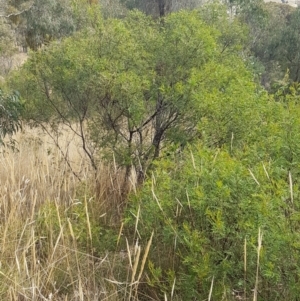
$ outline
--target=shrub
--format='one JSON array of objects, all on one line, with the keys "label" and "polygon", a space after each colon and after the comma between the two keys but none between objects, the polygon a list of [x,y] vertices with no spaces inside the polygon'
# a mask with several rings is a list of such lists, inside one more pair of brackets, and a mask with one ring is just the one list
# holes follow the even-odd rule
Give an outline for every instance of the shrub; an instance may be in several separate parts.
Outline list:
[{"label": "shrub", "polygon": [[225,298],[230,301],[233,292],[240,292],[249,296],[255,285],[257,264],[258,233],[260,228],[263,234],[263,245],[261,249],[258,282],[261,300],[272,300],[293,299],[299,292],[295,285],[298,278],[298,271],[296,267],[299,262],[295,242],[299,239],[295,229],[298,225],[298,208],[291,208],[291,203],[286,200],[289,194],[289,184],[277,177],[275,164],[260,162],[249,169],[243,162],[233,158],[224,150],[209,150],[201,146],[187,150],[177,157],[157,162],[155,172],[138,193],[132,197],[126,219],[129,230],[142,240],[147,238],[153,230],[154,235],[148,270],[148,285],[154,287],[160,295],[171,294],[175,287],[175,294],[182,300],[203,299],[207,296],[214,278],[213,295],[215,299]]}]

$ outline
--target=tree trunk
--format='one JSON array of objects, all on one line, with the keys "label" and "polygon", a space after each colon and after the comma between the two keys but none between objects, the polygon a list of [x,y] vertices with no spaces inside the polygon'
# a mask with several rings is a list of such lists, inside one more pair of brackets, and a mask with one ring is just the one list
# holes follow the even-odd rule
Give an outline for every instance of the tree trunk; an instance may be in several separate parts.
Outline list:
[{"label": "tree trunk", "polygon": [[164,17],[166,13],[166,0],[157,0],[159,12],[159,16],[162,17]]}]

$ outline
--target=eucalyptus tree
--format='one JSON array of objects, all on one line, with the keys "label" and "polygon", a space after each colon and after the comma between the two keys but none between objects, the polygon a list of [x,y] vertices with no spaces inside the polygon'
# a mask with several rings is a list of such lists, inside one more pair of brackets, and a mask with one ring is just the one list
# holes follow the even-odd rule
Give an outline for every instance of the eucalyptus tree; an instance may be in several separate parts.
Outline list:
[{"label": "eucalyptus tree", "polygon": [[24,39],[23,43],[31,48],[35,50],[44,44],[54,39],[59,39],[69,35],[75,31],[76,27],[74,19],[74,15],[71,3],[69,0],[63,0],[59,1],[55,0],[39,0],[33,2],[29,8],[21,13],[20,20],[17,27],[20,37]]},{"label": "eucalyptus tree", "polygon": [[[20,100],[19,93],[15,92],[8,94],[4,92],[0,88],[0,144],[5,145],[14,146],[14,140],[11,135],[15,134],[21,127],[21,114],[23,106]],[[8,135],[9,139],[5,141],[4,138],[6,138]]]},{"label": "eucalyptus tree", "polygon": [[13,31],[10,25],[5,18],[0,18],[0,76],[4,76],[11,70],[12,66],[12,56],[17,50],[16,43],[16,39]]},{"label": "eucalyptus tree", "polygon": [[9,0],[3,7],[3,12],[2,17],[7,19],[15,30],[19,45],[27,46],[34,50],[36,50],[45,44],[53,40],[57,40],[70,35],[81,28],[85,26],[88,7],[93,4],[83,0],[60,0]]}]

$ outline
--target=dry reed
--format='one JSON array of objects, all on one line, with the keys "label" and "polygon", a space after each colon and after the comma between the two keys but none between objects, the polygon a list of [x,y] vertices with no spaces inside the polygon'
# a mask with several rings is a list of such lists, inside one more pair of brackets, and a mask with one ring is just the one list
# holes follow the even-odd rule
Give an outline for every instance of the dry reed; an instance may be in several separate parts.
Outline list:
[{"label": "dry reed", "polygon": [[[122,271],[127,269],[129,265],[128,261],[123,262],[116,243],[116,250],[104,253],[94,253],[92,220],[97,216],[102,223],[109,225],[116,221],[116,217],[112,215],[124,200],[124,192],[121,187],[122,172],[114,166],[100,165],[100,175],[96,180],[91,166],[81,150],[80,143],[70,132],[64,131],[58,138],[60,145],[60,151],[49,137],[35,129],[26,129],[25,133],[19,133],[15,138],[18,142],[18,151],[7,149],[2,149],[0,155],[1,168],[0,173],[0,255],[0,300],[20,301],[25,300],[67,300],[126,300],[125,290],[129,289],[128,285],[119,286],[118,281],[113,283]],[[83,235],[88,244],[85,250],[78,240],[78,232],[74,210],[82,204],[83,208],[83,223],[82,228],[87,230]],[[150,246],[147,247],[137,279],[141,278],[146,259]],[[122,233],[122,227],[120,223],[115,225],[119,230],[118,244]],[[134,265],[136,269],[140,260],[137,256]],[[131,274],[133,283],[137,270]],[[67,216],[65,212],[70,212],[74,215]],[[129,277],[127,283],[131,283]]]}]

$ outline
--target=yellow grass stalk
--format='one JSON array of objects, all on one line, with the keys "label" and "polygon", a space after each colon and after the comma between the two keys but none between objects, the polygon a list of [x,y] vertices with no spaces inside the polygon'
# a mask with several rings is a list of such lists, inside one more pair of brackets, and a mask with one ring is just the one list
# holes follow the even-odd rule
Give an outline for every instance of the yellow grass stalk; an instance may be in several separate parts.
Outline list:
[{"label": "yellow grass stalk", "polygon": [[140,214],[140,206],[139,204],[137,213],[136,218],[135,226],[134,237],[138,232],[138,225]]},{"label": "yellow grass stalk", "polygon": [[260,253],[262,245],[262,239],[263,235],[260,228],[259,227],[258,238],[257,256],[257,262],[256,277],[254,290],[253,301],[257,301],[258,290],[259,272],[260,257]]},{"label": "yellow grass stalk", "polygon": [[[142,247],[138,246],[137,253],[135,259],[135,260],[132,271],[131,284],[131,285],[135,283],[135,277],[137,270],[140,257],[141,252],[141,248]],[[131,254],[128,255],[131,256]]]},{"label": "yellow grass stalk", "polygon": [[246,301],[247,299],[247,285],[246,287],[247,281],[247,240],[245,237],[244,244],[244,297]]},{"label": "yellow grass stalk", "polygon": [[[61,135],[56,137],[61,146],[61,151],[56,150],[55,144],[46,136],[34,128],[17,136],[19,152],[14,152],[7,149],[0,153],[0,209],[1,213],[0,228],[1,237],[0,242],[1,268],[0,273],[1,283],[1,300],[35,300],[80,300],[89,301],[97,299],[106,300],[119,300],[120,288],[126,282],[118,282],[105,284],[107,278],[114,278],[115,269],[114,262],[109,260],[114,253],[101,254],[101,259],[87,252],[93,251],[93,246],[89,245],[89,251],[79,249],[76,242],[77,229],[68,215],[68,210],[75,201],[75,189],[79,187],[76,193],[76,198],[84,199],[87,237],[92,240],[91,210],[98,212],[109,215],[104,205],[104,201],[112,212],[122,199],[121,190],[123,174],[116,166],[101,166],[101,170],[109,171],[102,174],[99,186],[104,192],[99,199],[99,207],[89,207],[89,193],[94,191],[82,191],[82,183],[87,184],[89,189],[94,188],[95,184],[90,182],[91,168],[81,152],[75,137],[66,131],[62,131]],[[141,277],[147,256],[147,246],[142,260],[141,247],[137,245],[135,256],[133,249],[128,246],[128,259],[130,256],[130,267],[127,262],[130,274],[128,280],[132,279],[131,284]],[[62,152],[66,154],[73,170],[80,175],[82,182],[71,172],[70,167],[64,161],[65,157]],[[119,244],[123,230],[123,224],[120,223],[118,242]],[[116,261],[117,266],[119,274],[120,263]],[[50,218],[54,212],[54,219]],[[136,285],[130,285],[134,289]]]},{"label": "yellow grass stalk", "polygon": [[122,235],[124,223],[122,221],[121,223],[120,230],[119,231],[117,241],[117,247],[119,245],[120,239]]},{"label": "yellow grass stalk", "polygon": [[260,184],[256,178],[253,173],[250,169],[248,169],[250,173],[251,176],[258,186],[260,186]]},{"label": "yellow grass stalk", "polygon": [[196,168],[194,156],[192,152],[190,152],[191,157],[192,161],[193,168],[196,170]]},{"label": "yellow grass stalk", "polygon": [[[92,244],[92,237],[91,226],[89,217],[88,206],[86,196],[85,197],[85,203],[84,201],[85,207],[85,211],[87,220],[87,224],[89,236],[91,242]],[[91,201],[91,200],[92,199],[88,200]]]},{"label": "yellow grass stalk", "polygon": [[174,277],[174,279],[171,291],[171,301],[173,300],[174,293],[176,280],[176,277]]},{"label": "yellow grass stalk", "polygon": [[163,212],[163,210],[159,201],[154,191],[154,187],[152,185],[152,189],[151,189],[153,197],[155,200],[160,210]]},{"label": "yellow grass stalk", "polygon": [[[130,286],[130,290],[128,300],[131,300],[133,289],[133,285],[137,283],[135,281],[135,277],[137,270],[139,261],[141,252],[141,248],[142,247],[138,246],[134,264],[132,271],[131,281]],[[128,256],[131,256],[130,250]]]},{"label": "yellow grass stalk", "polygon": [[142,274],[144,270],[145,265],[149,252],[151,246],[154,233],[153,231],[151,235],[151,236],[147,244],[144,255],[143,257],[141,266],[139,274],[137,280],[139,282],[141,278]]},{"label": "yellow grass stalk", "polygon": [[209,294],[208,301],[211,301],[212,294],[214,282],[214,275],[211,282],[210,290]]},{"label": "yellow grass stalk", "polygon": [[131,270],[132,270],[133,266],[132,267],[132,262],[130,248],[127,238],[126,239],[126,244],[128,257]]},{"label": "yellow grass stalk", "polygon": [[289,171],[289,181],[290,193],[290,197],[292,205],[292,207],[294,203],[293,188],[293,183],[291,171]]},{"label": "yellow grass stalk", "polygon": [[264,171],[268,179],[269,181],[270,179],[270,178],[266,168],[264,164],[265,163],[262,163]]}]

